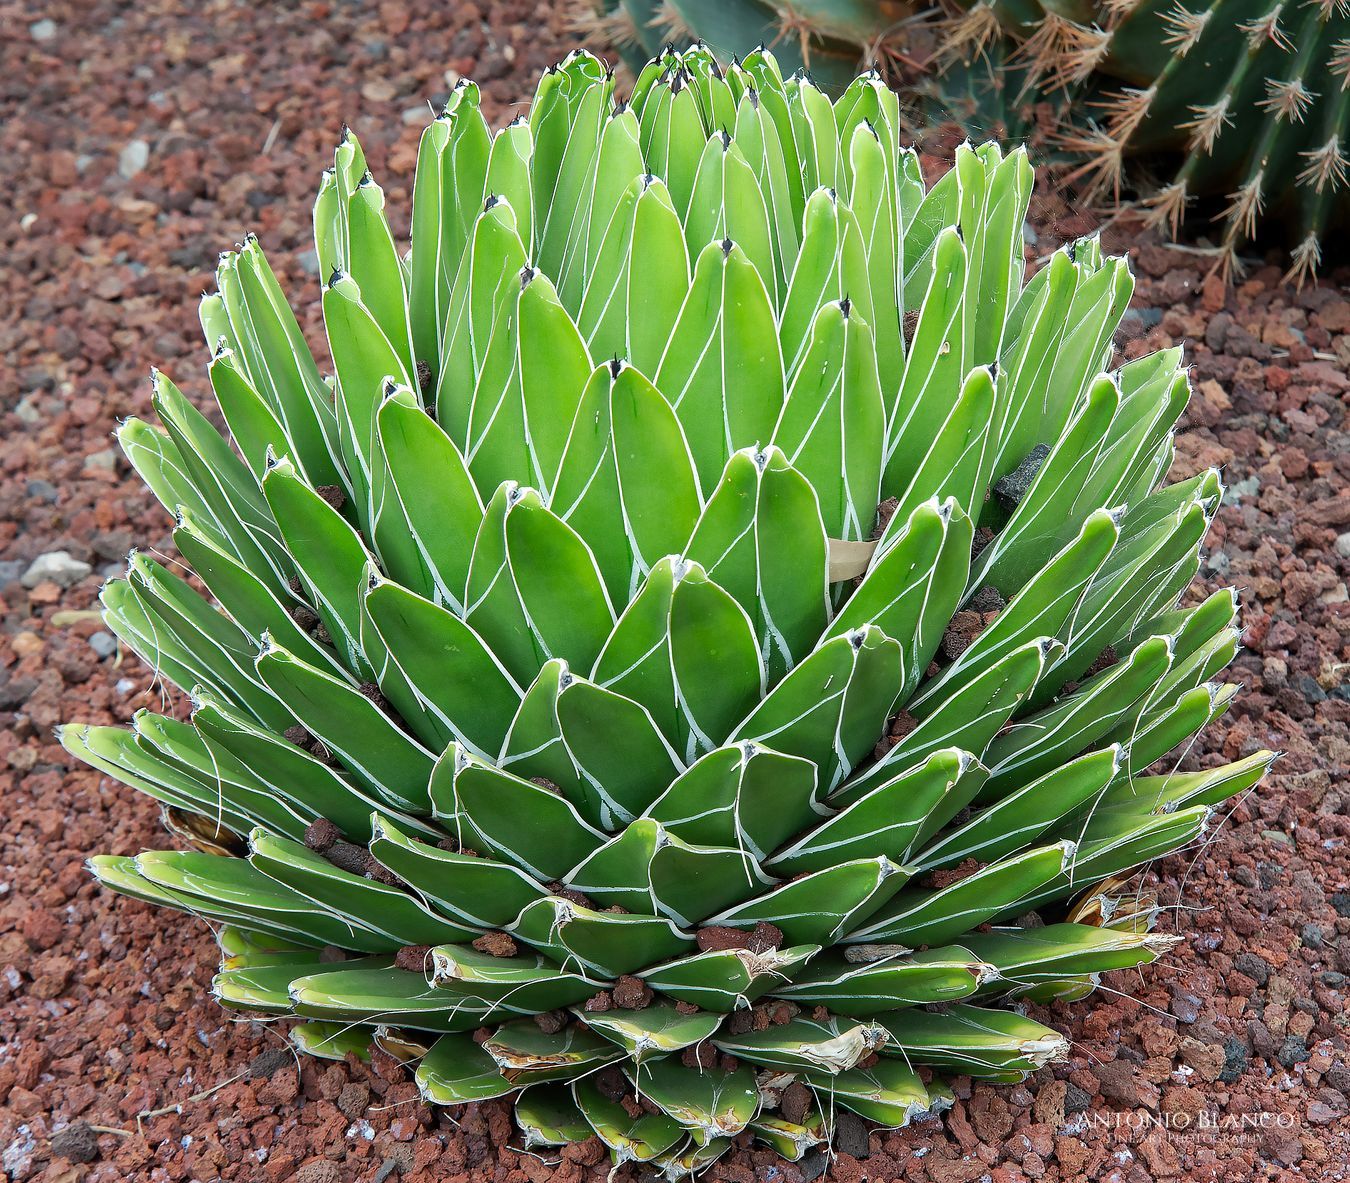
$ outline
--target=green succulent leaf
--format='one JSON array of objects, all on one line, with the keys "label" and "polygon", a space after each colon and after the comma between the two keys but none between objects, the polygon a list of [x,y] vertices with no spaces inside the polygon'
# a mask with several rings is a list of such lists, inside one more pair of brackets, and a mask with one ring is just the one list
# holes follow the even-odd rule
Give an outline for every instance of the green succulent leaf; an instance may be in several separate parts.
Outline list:
[{"label": "green succulent leaf", "polygon": [[496,1061],[468,1034],[454,1033],[441,1036],[417,1066],[416,1082],[423,1097],[430,1102],[444,1105],[487,1100],[508,1094],[516,1088],[503,1075]]},{"label": "green succulent leaf", "polygon": [[249,863],[275,881],[313,900],[316,905],[336,916],[385,935],[393,948],[460,940],[475,936],[475,931],[442,918],[394,886],[384,884],[340,868],[298,843],[256,830],[250,835]]},{"label": "green succulent leaf", "polygon": [[[700,1011],[691,1015],[682,1014],[673,1004],[658,1004],[639,1010],[612,1010],[604,1012],[577,1011],[577,1015],[589,1028],[623,1048],[632,1062],[639,1065],[648,1059],[659,1058],[661,1066],[653,1066],[649,1074],[639,1076],[638,1082],[646,1091],[650,1090],[652,1077],[668,1078],[659,1068],[674,1063],[663,1058],[684,1048],[700,1043],[710,1037],[721,1024],[722,1016],[712,1011]],[[685,1125],[691,1124],[668,1105],[662,1105],[666,1110],[681,1119]]]},{"label": "green succulent leaf", "polygon": [[622,1105],[602,1094],[591,1078],[583,1078],[572,1085],[573,1094],[578,1106],[589,1125],[611,1151],[618,1164],[631,1161],[649,1162],[673,1148],[686,1136],[683,1126],[672,1117],[662,1114],[644,1114],[633,1118]]},{"label": "green succulent leaf", "polygon": [[878,1024],[835,1017],[823,1019],[797,1017],[781,1025],[737,1035],[723,1033],[714,1038],[714,1043],[729,1054],[771,1067],[792,1071],[811,1071],[834,1074],[847,1071],[884,1044],[888,1033]]},{"label": "green succulent leaf", "polygon": [[584,1025],[572,1024],[557,1032],[544,1032],[531,1017],[502,1024],[482,1045],[504,1077],[513,1084],[536,1083],[559,1079],[566,1080],[618,1059],[623,1053]]},{"label": "green succulent leaf", "polygon": [[585,1140],[591,1136],[591,1129],[573,1098],[570,1088],[560,1084],[543,1084],[526,1089],[516,1101],[515,1117],[524,1135],[526,1147],[564,1145]]},{"label": "green succulent leaf", "polygon": [[509,927],[510,933],[564,966],[578,966],[599,977],[616,978],[664,960],[693,951],[694,939],[679,929],[671,920],[661,917],[588,908],[555,895],[535,900],[521,910]]},{"label": "green succulent leaf", "polygon": [[[683,1066],[676,1058],[668,1057],[650,1061],[639,1060],[630,1075],[641,1094],[649,1097],[693,1134],[697,1141],[734,1137],[746,1127],[759,1111],[760,1097],[752,1069],[744,1066],[728,1072],[693,1070]],[[707,1017],[701,1014],[693,1018],[704,1020],[697,1027],[706,1029]]]},{"label": "green succulent leaf", "polygon": [[842,1106],[884,1127],[901,1128],[934,1108],[929,1091],[912,1068],[897,1060],[881,1059],[869,1068],[856,1068],[831,1076],[823,1074],[808,1074],[806,1080],[815,1091],[822,1107],[833,1104]]},{"label": "green succulent leaf", "polygon": [[963,948],[954,946],[913,953],[885,952],[878,948],[875,960],[850,961],[847,953],[822,956],[780,994],[807,1007],[824,1006],[839,1014],[864,1017],[875,1016],[905,1006],[946,1003],[972,995],[994,971]]},{"label": "green succulent leaf", "polygon": [[886,1018],[890,1039],[885,1053],[918,1064],[930,1064],[967,1075],[1018,1080],[1049,1062],[1066,1056],[1069,1042],[1056,1031],[1013,1011],[992,1010],[958,1003],[942,1011],[909,1010]]},{"label": "green succulent leaf", "polygon": [[821,948],[817,945],[803,945],[757,953],[741,948],[702,952],[643,971],[641,975],[651,988],[680,1001],[721,1013],[727,1013],[759,998],[806,962]]}]

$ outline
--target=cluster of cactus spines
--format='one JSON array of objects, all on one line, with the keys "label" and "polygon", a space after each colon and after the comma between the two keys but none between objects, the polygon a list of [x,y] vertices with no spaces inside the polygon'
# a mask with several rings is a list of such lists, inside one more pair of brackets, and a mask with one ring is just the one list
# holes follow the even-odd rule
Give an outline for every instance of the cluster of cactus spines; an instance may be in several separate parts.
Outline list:
[{"label": "cluster of cactus spines", "polygon": [[[1292,248],[1291,279],[1301,282],[1317,271],[1327,233],[1350,210],[1350,4],[1345,0],[991,0],[956,0],[879,7],[842,0],[669,0],[660,11],[678,19],[680,31],[703,39],[728,58],[768,42],[832,91],[850,64],[893,66],[940,112],[981,133],[1000,126],[1021,130],[1025,101],[1051,99],[1061,124],[1054,141],[1069,183],[1079,183],[1086,199],[1117,208],[1128,194],[1149,223],[1175,237],[1194,205],[1210,205],[1219,227],[1216,254],[1226,274],[1263,226],[1276,227]],[[663,28],[660,14],[629,44],[651,55]],[[928,61],[929,77],[916,77],[914,66]],[[612,0],[614,11],[631,15],[630,8]]]},{"label": "cluster of cactus spines", "polygon": [[529,114],[492,133],[467,82],[422,136],[413,191],[410,251],[397,245],[356,137],[344,133],[314,206],[330,376],[322,373],[255,237],[223,257],[201,311],[212,388],[228,438],[162,373],[152,379],[159,427],[131,419],[118,432],[126,454],[176,522],[174,541],[206,592],[143,552],[101,595],[109,627],[192,702],[191,721],[142,710],[129,728],[67,725],[60,738],[79,758],[160,801],[178,848],[90,860],[108,887],[212,922],[222,956],[213,991],[226,1007],[289,1019],[299,1048],[333,1058],[380,1049],[413,1067],[424,1099],[448,1106],[510,1096],[527,1147],[601,1137],[617,1163],[645,1162],[678,1180],[754,1135],[790,1159],[829,1140],[838,1109],[893,1127],[951,1104],[950,1074],[1014,1082],[1068,1051],[1059,1031],[999,1003],[1084,997],[1106,972],[1150,964],[1181,938],[1152,930],[1161,907],[1135,869],[1200,837],[1215,806],[1257,785],[1273,754],[1181,773],[1170,755],[1226,709],[1237,688],[1217,679],[1239,648],[1233,593],[1186,599],[1222,489],[1216,472],[1165,484],[1188,385],[1179,348],[1112,366],[1113,340],[1134,288],[1128,265],[1085,238],[1026,278],[1022,232],[1034,177],[1025,152],[966,146],[931,188],[900,138],[898,99],[871,73],[835,101],[761,52],[725,69],[701,46],[651,62],[624,103],[601,62],[581,52],[544,74]]},{"label": "cluster of cactus spines", "polygon": [[[1023,38],[1014,58],[1028,71],[1028,84],[1043,92],[1072,89],[1077,106],[1093,116],[1072,120],[1059,140],[1063,149],[1082,160],[1068,175],[1083,182],[1089,196],[1119,199],[1128,162],[1181,158],[1175,172],[1145,193],[1139,203],[1150,223],[1176,236],[1189,208],[1200,198],[1221,198],[1219,256],[1226,270],[1264,226],[1282,226],[1292,241],[1291,278],[1302,283],[1319,265],[1325,233],[1350,205],[1347,171],[1350,146],[1350,6],[1343,0],[1213,0],[1084,0],[1047,11]],[[1028,27],[1025,14],[999,0],[989,6],[1015,36]]]}]

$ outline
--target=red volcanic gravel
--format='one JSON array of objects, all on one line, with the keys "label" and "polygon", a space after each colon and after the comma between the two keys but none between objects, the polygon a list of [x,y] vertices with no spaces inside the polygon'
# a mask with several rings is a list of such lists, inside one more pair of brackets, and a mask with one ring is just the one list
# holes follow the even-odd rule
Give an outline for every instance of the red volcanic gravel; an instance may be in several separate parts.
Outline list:
[{"label": "red volcanic gravel", "polygon": [[[151,801],[70,760],[51,736],[59,721],[123,722],[139,707],[185,706],[117,646],[91,611],[101,579],[118,572],[131,544],[171,553],[170,523],[112,446],[116,419],[149,411],[148,367],[159,364],[195,398],[208,391],[194,302],[211,283],[216,251],[256,230],[315,341],[320,340],[308,210],[342,121],[359,134],[402,233],[424,105],[465,74],[482,82],[489,117],[503,123],[570,39],[562,17],[520,0],[363,3],[325,0],[279,4],[0,0],[0,160],[5,161],[0,228],[0,682],[0,1169],[7,1179],[53,1183],[194,1180],[599,1183],[610,1169],[597,1140],[542,1157],[522,1152],[504,1102],[433,1112],[398,1065],[295,1061],[280,1029],[223,1012],[208,997],[215,949],[203,924],[97,890],[81,865],[87,855],[168,845]],[[1350,915],[1347,857],[1350,747],[1350,494],[1346,411],[1350,377],[1350,296],[1343,271],[1297,293],[1259,262],[1235,288],[1204,277],[1208,260],[1122,229],[1107,234],[1115,248],[1134,247],[1139,287],[1119,340],[1126,357],[1188,339],[1196,393],[1178,441],[1174,478],[1219,463],[1231,488],[1195,595],[1229,582],[1242,589],[1247,648],[1233,668],[1247,690],[1185,758],[1191,768],[1231,760],[1268,745],[1288,753],[1262,788],[1218,819],[1203,847],[1156,863],[1146,876],[1169,907],[1161,926],[1193,935],[1160,965],[1110,977],[1089,1001],[1034,1010],[1072,1040],[1072,1058],[1011,1089],[957,1082],[953,1112],[893,1134],[850,1123],[839,1157],[785,1165],[764,1149],[737,1149],[706,1172],[714,1182],[922,1181],[1343,1179],[1350,1170],[1350,1071],[1346,1061]],[[1029,258],[1092,226],[1045,192],[1034,201]],[[34,559],[55,552],[46,576],[22,579]]]}]

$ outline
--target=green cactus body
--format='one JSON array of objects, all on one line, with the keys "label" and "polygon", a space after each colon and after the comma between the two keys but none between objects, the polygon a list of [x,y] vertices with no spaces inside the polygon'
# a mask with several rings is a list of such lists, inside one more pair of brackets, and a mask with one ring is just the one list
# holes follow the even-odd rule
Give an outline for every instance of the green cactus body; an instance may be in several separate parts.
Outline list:
[{"label": "green cactus body", "polygon": [[466,82],[421,139],[408,250],[395,242],[357,140],[344,134],[314,207],[323,318],[335,374],[322,375],[255,238],[225,257],[200,313],[226,439],[163,374],[153,377],[159,427],[131,419],[118,432],[129,459],[176,521],[175,540],[207,594],[144,554],[102,592],[106,620],[120,639],[191,698],[191,722],[141,711],[130,729],[70,724],[60,734],[71,753],[160,801],[180,848],[90,860],[109,888],[211,921],[222,953],[214,992],[228,1008],[292,1019],[295,1044],[320,1057],[385,1051],[412,1066],[425,1099],[447,1106],[511,1096],[527,1146],[601,1137],[617,1163],[648,1162],[674,1180],[700,1170],[748,1131],[790,1159],[827,1140],[840,1107],[892,1127],[951,1104],[944,1073],[1016,1081],[1067,1050],[1062,1035],[998,1002],[1082,997],[1104,973],[1153,962],[1180,938],[1151,931],[1158,909],[1132,870],[1197,838],[1215,806],[1258,783],[1273,754],[1186,774],[1153,768],[1226,708],[1237,688],[1217,680],[1238,648],[1232,592],[1179,608],[1222,491],[1216,472],[1163,485],[1188,387],[1179,349],[1107,368],[1133,283],[1127,264],[1082,240],[1026,279],[1021,235],[1034,177],[1024,151],[966,147],[931,189],[899,140],[898,100],[873,74],[855,79],[836,102],[762,52],[722,70],[702,46],[652,62],[623,103],[601,62],[578,52],[542,77],[529,115],[492,134]]},{"label": "green cactus body", "polygon": [[[1027,68],[1033,90],[1072,93],[1074,105],[1060,144],[1078,162],[1072,175],[1085,181],[1090,195],[1119,198],[1131,160],[1150,167],[1162,180],[1140,203],[1151,221],[1176,234],[1191,204],[1219,205],[1222,257],[1228,265],[1240,247],[1272,229],[1293,247],[1292,277],[1300,280],[1317,269],[1327,232],[1346,217],[1350,126],[1350,12],[1335,0],[1273,3],[1264,0],[1148,0],[1120,3],[1045,4],[1041,13],[980,0],[1019,46],[1012,59]],[[1162,161],[1180,160],[1170,178],[1160,171]]]}]

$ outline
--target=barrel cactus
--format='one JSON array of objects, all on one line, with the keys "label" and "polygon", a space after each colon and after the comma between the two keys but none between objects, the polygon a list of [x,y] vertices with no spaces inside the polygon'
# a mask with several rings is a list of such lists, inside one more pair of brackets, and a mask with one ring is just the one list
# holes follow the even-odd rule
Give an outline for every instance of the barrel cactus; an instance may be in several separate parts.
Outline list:
[{"label": "barrel cactus", "polygon": [[1072,0],[1068,3],[1025,3],[1018,0],[960,0],[967,10],[947,30],[965,35],[948,41],[949,54],[977,53],[992,29],[1006,30],[1019,45],[1011,58],[1027,70],[1026,87],[1038,92],[1071,93],[1079,115],[1061,137],[1064,149],[1080,161],[1070,175],[1086,182],[1088,195],[1119,200],[1130,164],[1178,161],[1151,186],[1129,178],[1150,221],[1175,236],[1191,204],[1207,199],[1221,227],[1219,249],[1226,268],[1241,248],[1261,234],[1287,240],[1292,249],[1291,277],[1301,281],[1318,269],[1328,232],[1345,222],[1350,202],[1350,8],[1338,0],[1314,0],[1298,5],[1271,0],[1253,4],[1227,0]]},{"label": "barrel cactus", "polygon": [[952,117],[980,135],[1001,129],[1022,136],[1032,125],[1031,102],[1047,103],[1059,130],[1055,150],[1087,199],[1111,208],[1134,197],[1150,223],[1175,238],[1188,211],[1199,204],[1219,224],[1217,254],[1226,271],[1258,233],[1287,243],[1292,250],[1291,278],[1300,282],[1317,271],[1329,233],[1344,224],[1350,208],[1350,7],[1338,0],[1240,2],[1230,0],[953,0],[873,5],[844,0],[669,0],[664,6],[601,0],[608,36],[634,53],[656,53],[663,32],[674,27],[706,39],[719,53],[735,56],[763,41],[812,74],[828,91],[840,88],[853,65],[895,67],[934,117]]},{"label": "barrel cactus", "polygon": [[158,800],[179,848],[90,860],[106,886],[210,921],[223,954],[213,992],[227,1008],[295,1019],[293,1040],[320,1057],[387,1053],[413,1065],[423,1097],[444,1106],[511,1095],[528,1146],[600,1137],[618,1162],[648,1161],[678,1179],[753,1135],[791,1159],[828,1140],[841,1108],[890,1127],[945,1106],[953,1073],[1013,1082],[1068,1050],[1062,1034],[996,1001],[1086,996],[1104,972],[1153,962],[1179,938],[1152,930],[1159,905],[1131,868],[1195,840],[1216,805],[1258,782],[1272,755],[1185,773],[1162,761],[1226,708],[1236,688],[1215,680],[1237,648],[1233,594],[1185,598],[1222,487],[1215,472],[1164,484],[1188,382],[1176,349],[1110,368],[1113,333],[1132,293],[1129,267],[1085,239],[1024,280],[1022,226],[1033,177],[1024,152],[967,148],[931,188],[899,141],[897,97],[869,75],[835,102],[762,52],[725,71],[698,48],[644,70],[626,103],[597,59],[578,52],[542,77],[530,113],[492,134],[465,82],[421,138],[407,255],[399,250],[355,136],[344,133],[314,209],[331,377],[322,373],[255,238],[224,256],[200,311],[224,435],[161,373],[152,378],[160,427],[131,419],[118,432],[129,459],[175,520],[175,542],[200,586],[142,552],[101,597],[112,630],[191,700],[191,721],[142,711],[129,729],[68,724],[61,738],[71,753]]}]

